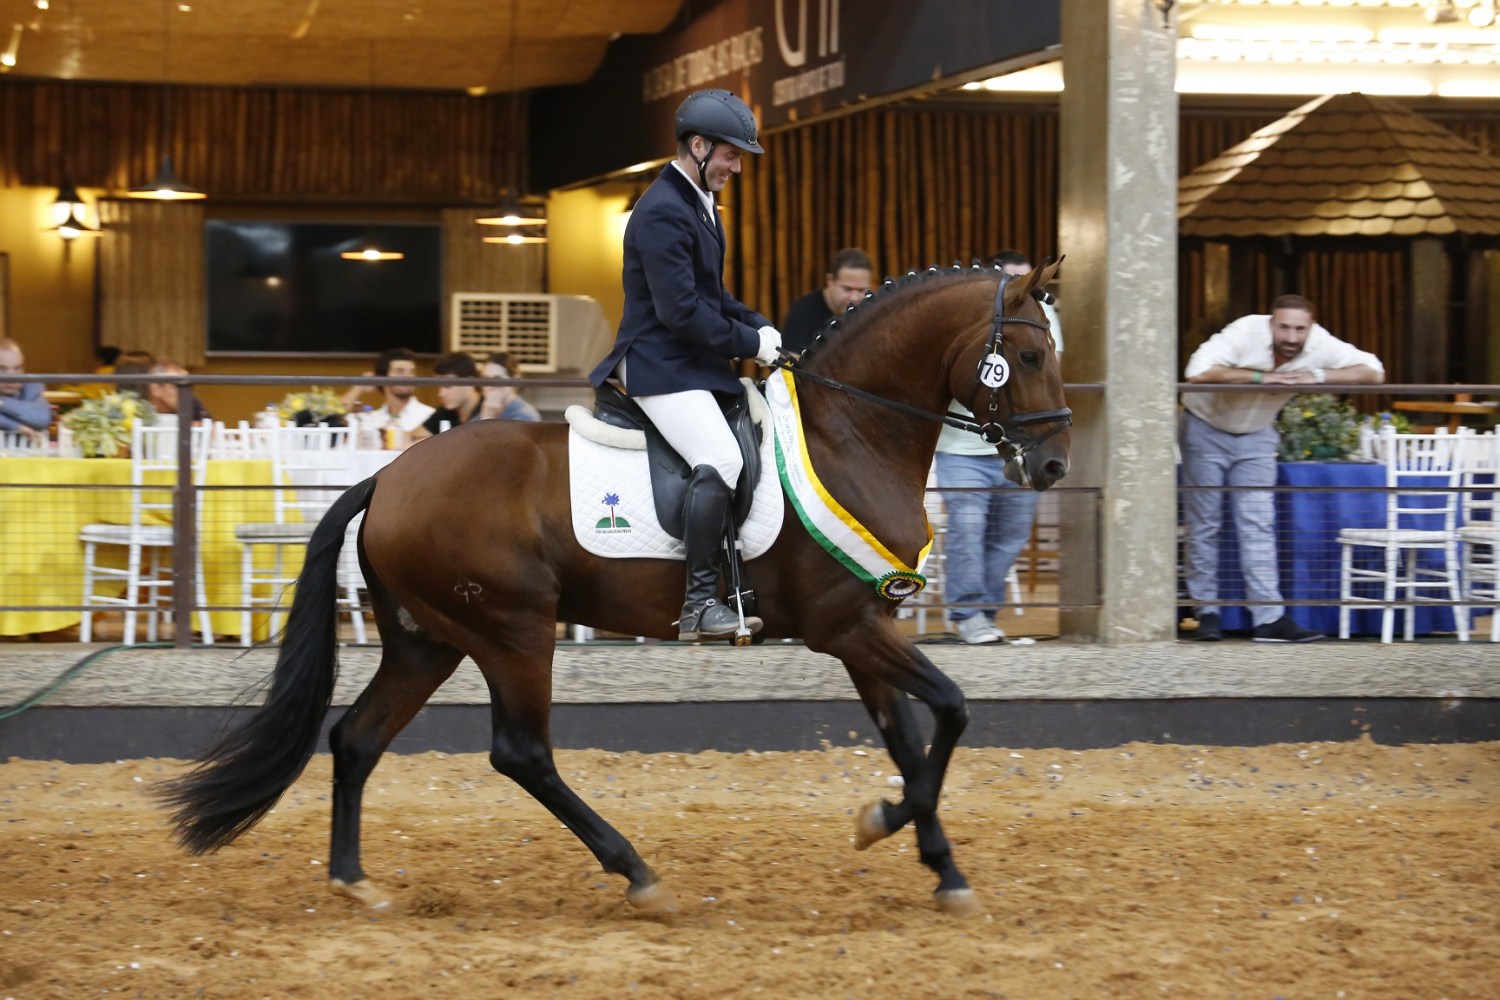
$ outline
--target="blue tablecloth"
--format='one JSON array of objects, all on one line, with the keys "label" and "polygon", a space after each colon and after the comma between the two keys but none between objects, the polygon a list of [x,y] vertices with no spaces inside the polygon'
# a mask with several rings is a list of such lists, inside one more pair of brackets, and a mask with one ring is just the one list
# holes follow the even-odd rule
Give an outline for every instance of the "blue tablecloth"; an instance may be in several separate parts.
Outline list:
[{"label": "blue tablecloth", "polygon": [[[1338,487],[1324,492],[1279,491],[1276,496],[1276,525],[1282,594],[1285,601],[1326,600],[1328,605],[1288,605],[1287,611],[1299,625],[1330,635],[1337,635],[1340,547],[1336,539],[1341,528],[1380,527],[1385,524],[1384,466],[1374,463],[1346,462],[1278,463],[1278,487]],[[1236,532],[1226,502],[1224,526],[1220,538],[1220,598],[1228,601],[1244,597]],[[1454,619],[1451,607],[1417,607],[1415,614],[1415,633],[1453,632]],[[1358,608],[1351,613],[1352,635],[1380,634],[1381,610]],[[1241,606],[1221,607],[1221,623],[1225,629],[1246,630],[1252,626],[1248,614]],[[1378,549],[1356,549],[1357,564],[1375,564],[1371,558]],[[1423,562],[1441,566],[1442,552],[1421,552]],[[1378,590],[1361,584],[1355,594],[1378,595]],[[1402,629],[1402,612],[1398,612],[1397,629]]]}]

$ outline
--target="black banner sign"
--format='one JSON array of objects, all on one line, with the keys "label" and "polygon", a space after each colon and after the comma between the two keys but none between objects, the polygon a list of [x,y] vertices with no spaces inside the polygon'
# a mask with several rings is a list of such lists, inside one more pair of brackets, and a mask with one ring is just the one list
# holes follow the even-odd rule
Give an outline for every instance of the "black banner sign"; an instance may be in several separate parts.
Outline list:
[{"label": "black banner sign", "polygon": [[561,186],[670,154],[672,148],[671,121],[678,103],[695,89],[725,88],[748,100],[765,131],[1044,49],[1060,41],[1059,0],[725,0],[677,29],[649,38],[624,38],[613,43],[595,76],[583,85],[539,92],[533,104],[533,179],[538,189]]}]

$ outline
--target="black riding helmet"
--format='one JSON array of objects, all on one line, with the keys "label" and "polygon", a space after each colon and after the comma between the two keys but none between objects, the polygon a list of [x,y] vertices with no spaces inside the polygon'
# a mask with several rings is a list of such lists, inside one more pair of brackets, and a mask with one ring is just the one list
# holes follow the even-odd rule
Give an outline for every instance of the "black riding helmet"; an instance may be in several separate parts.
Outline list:
[{"label": "black riding helmet", "polygon": [[757,141],[758,129],[753,113],[742,100],[727,90],[709,89],[695,92],[687,97],[678,108],[675,117],[675,137],[680,140],[689,135],[702,135],[712,142],[723,141],[752,154],[761,154],[764,150]]},{"label": "black riding helmet", "polygon": [[675,118],[675,135],[679,142],[693,135],[701,135],[709,141],[709,149],[702,160],[696,160],[699,185],[707,190],[706,165],[715,145],[721,141],[753,154],[764,152],[757,140],[758,128],[753,114],[742,100],[728,91],[720,89],[710,89],[695,92],[687,97],[678,108]]}]

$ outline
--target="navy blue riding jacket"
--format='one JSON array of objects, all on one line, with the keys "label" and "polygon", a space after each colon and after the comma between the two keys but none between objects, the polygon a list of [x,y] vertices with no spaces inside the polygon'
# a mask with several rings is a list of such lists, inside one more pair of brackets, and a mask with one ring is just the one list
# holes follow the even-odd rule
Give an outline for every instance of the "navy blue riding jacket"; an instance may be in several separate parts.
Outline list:
[{"label": "navy blue riding jacket", "polygon": [[624,310],[613,349],[589,376],[596,387],[612,375],[621,358],[627,359],[627,387],[631,395],[653,395],[698,389],[735,393],[742,391],[730,359],[754,357],[760,348],[758,329],[770,322],[735,299],[723,286],[725,235],[716,213],[709,212],[690,181],[670,162],[639,199],[625,230],[623,259]]}]

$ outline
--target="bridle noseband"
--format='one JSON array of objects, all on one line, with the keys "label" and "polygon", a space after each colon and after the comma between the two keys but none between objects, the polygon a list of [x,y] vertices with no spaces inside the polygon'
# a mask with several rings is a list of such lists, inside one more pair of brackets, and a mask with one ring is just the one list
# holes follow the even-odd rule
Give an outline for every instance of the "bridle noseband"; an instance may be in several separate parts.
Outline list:
[{"label": "bridle noseband", "polygon": [[[1022,460],[1025,454],[1071,425],[1071,409],[1067,407],[1025,413],[1017,412],[1010,388],[1010,366],[1004,355],[1003,326],[1007,323],[1025,324],[1050,332],[1048,323],[1026,317],[1004,315],[1003,297],[1008,284],[1015,276],[1002,271],[996,294],[991,333],[987,342],[986,356],[981,360],[975,377],[979,384],[990,389],[988,405],[988,420],[982,424],[963,428],[976,432],[988,443],[995,446],[1008,463],[1016,463],[1023,485],[1029,481]],[[998,402],[1002,389],[1011,414],[1009,425],[1010,430],[1041,423],[1055,423],[1054,427],[1045,433],[1022,443],[1011,437],[1005,425],[998,422]]]},{"label": "bridle noseband", "polygon": [[[1022,485],[1029,485],[1029,478],[1022,460],[1027,453],[1071,425],[1071,409],[1067,407],[1023,413],[1016,412],[1010,386],[1010,364],[1004,355],[1003,326],[1008,323],[1026,324],[1050,332],[1048,324],[1028,317],[1004,315],[1003,294],[1014,275],[1002,272],[996,294],[992,326],[985,353],[975,373],[975,382],[982,388],[989,388],[988,421],[980,423],[953,412],[939,414],[858,389],[828,377],[805,370],[795,363],[796,358],[787,351],[781,350],[782,359],[770,367],[789,370],[796,378],[809,380],[852,396],[979,435],[1010,463],[1015,463]],[[1055,423],[1054,427],[1039,436],[1021,440],[1012,433],[1015,429],[1043,423]],[[1002,389],[1011,417],[1005,425],[998,421],[998,404]]]}]

